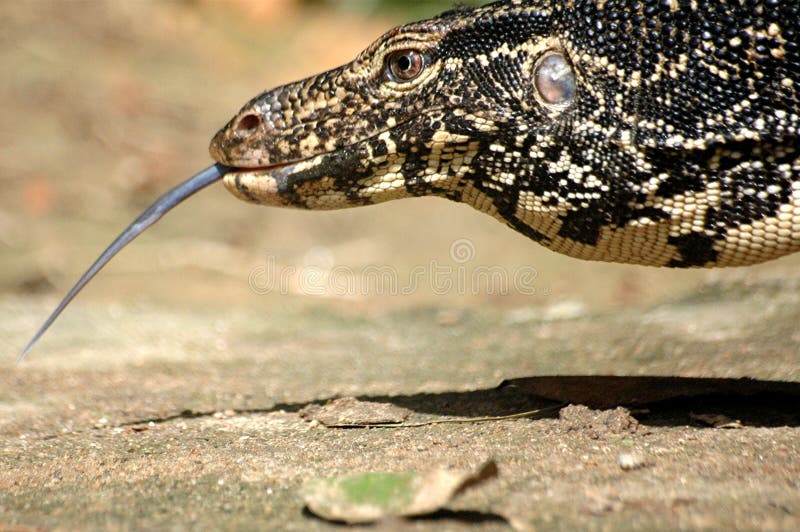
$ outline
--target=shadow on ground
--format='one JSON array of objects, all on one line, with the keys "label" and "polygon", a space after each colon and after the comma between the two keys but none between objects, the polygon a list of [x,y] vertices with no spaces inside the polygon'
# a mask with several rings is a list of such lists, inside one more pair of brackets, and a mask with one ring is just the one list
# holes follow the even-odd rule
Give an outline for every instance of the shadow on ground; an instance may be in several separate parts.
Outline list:
[{"label": "shadow on ground", "polygon": [[[638,421],[647,425],[670,426],[703,425],[702,416],[709,413],[719,414],[751,427],[800,427],[800,412],[796,407],[800,398],[800,383],[751,379],[695,378],[651,376],[554,376],[521,378],[506,381],[496,388],[462,392],[422,393],[403,395],[361,395],[358,400],[391,404],[417,413],[438,416],[478,418],[507,416],[561,405],[578,404],[597,409],[629,408]],[[239,415],[298,412],[313,404],[324,404],[336,397],[311,402],[281,403],[268,408],[233,409]],[[174,415],[128,421],[119,426],[134,426],[150,423],[166,423],[181,419],[193,419],[215,416],[216,411],[200,412],[187,410]],[[545,417],[558,417],[558,409],[553,409]]]}]

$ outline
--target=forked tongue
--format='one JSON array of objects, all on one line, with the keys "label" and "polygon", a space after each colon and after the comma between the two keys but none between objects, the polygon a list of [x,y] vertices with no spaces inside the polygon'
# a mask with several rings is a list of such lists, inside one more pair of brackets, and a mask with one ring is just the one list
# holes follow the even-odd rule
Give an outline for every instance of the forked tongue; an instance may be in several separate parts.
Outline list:
[{"label": "forked tongue", "polygon": [[126,228],[104,251],[74,285],[39,329],[18,357],[17,364],[27,355],[37,342],[74,298],[85,286],[114,256],[139,235],[159,220],[168,212],[190,196],[224,177],[232,168],[219,164],[214,164],[164,194],[159,198]]}]

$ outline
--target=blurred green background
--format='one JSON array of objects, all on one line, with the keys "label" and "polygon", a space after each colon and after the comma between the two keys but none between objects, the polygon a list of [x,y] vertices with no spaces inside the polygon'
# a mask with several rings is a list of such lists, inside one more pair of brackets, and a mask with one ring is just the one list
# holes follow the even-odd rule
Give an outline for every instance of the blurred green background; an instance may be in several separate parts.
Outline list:
[{"label": "blurred green background", "polygon": [[[391,26],[433,15],[450,5],[445,1],[312,0],[59,1],[0,2],[0,98],[3,108],[0,149],[0,295],[5,301],[41,301],[43,316],[112,238],[159,194],[211,162],[206,150],[210,138],[248,99],[265,89],[345,63]],[[711,277],[779,276],[798,268],[799,259],[790,258],[749,269],[718,271],[676,271],[584,262],[555,255],[470,208],[427,197],[360,209],[321,213],[272,209],[239,203],[219,185],[200,194],[169,215],[118,257],[77,300],[77,305],[135,304],[139,302],[169,306],[200,305],[210,308],[252,307],[254,311],[275,312],[287,305],[332,305],[356,313],[403,307],[550,307],[568,301],[591,310],[650,305],[690,293]],[[534,295],[476,289],[438,294],[423,281],[411,294],[390,296],[384,289],[349,295],[310,296],[296,277],[287,285],[288,293],[259,294],[251,288],[252,274],[266,265],[272,256],[276,267],[347,267],[357,272],[370,265],[396,268],[401,284],[415,266],[428,267],[432,261],[455,268],[500,267],[511,273],[523,267],[537,270]],[[452,259],[451,245],[466,238],[474,253],[464,264]]]}]

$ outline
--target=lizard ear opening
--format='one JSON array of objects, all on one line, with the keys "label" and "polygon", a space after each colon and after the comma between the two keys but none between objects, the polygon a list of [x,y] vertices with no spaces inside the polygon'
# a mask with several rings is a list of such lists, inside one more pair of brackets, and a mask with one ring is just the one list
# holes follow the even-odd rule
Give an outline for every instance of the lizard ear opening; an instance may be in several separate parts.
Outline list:
[{"label": "lizard ear opening", "polygon": [[535,87],[544,103],[554,105],[561,105],[568,104],[574,99],[576,90],[576,81],[572,67],[563,54],[557,52],[553,52],[542,57],[535,70],[534,77]]}]

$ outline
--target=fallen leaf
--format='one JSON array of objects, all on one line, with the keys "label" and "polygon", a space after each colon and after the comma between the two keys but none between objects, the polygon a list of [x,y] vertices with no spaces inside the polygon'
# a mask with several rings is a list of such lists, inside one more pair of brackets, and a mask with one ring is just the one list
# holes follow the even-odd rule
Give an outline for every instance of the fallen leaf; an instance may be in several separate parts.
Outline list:
[{"label": "fallen leaf", "polygon": [[350,523],[369,523],[390,517],[406,517],[427,515],[439,511],[463,490],[497,476],[498,472],[495,462],[489,459],[475,471],[456,471],[440,468],[421,473],[407,472],[371,472],[307,481],[302,488],[303,499],[308,509],[315,515],[331,521]]}]

